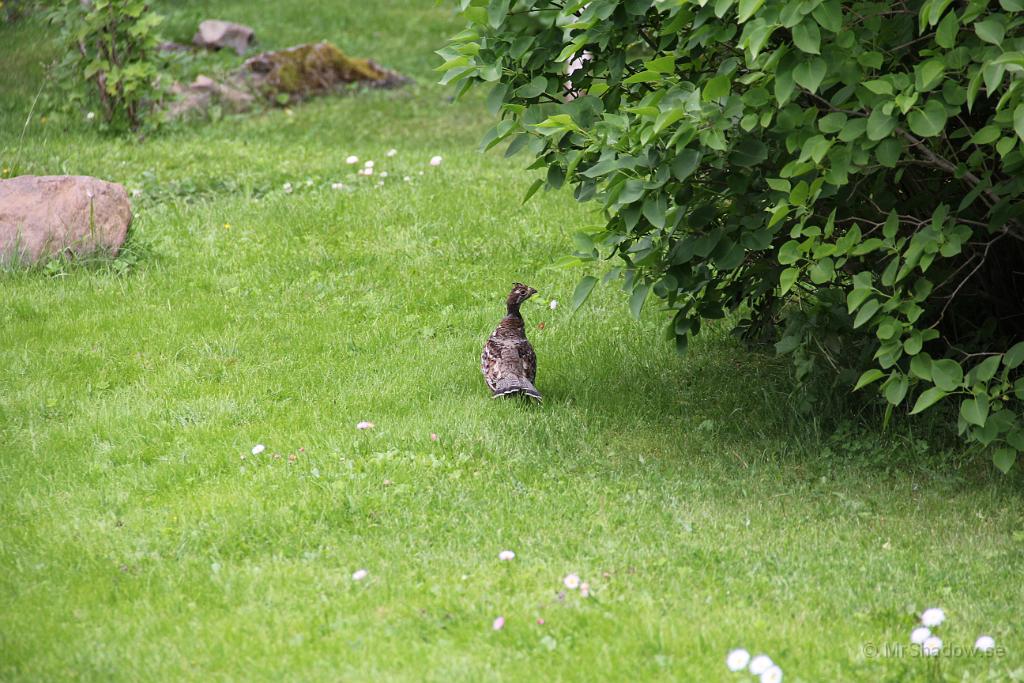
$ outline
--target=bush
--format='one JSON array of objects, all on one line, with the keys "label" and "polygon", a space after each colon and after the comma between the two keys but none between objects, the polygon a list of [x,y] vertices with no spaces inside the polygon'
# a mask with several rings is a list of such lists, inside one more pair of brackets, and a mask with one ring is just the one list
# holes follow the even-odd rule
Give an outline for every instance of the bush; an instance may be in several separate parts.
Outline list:
[{"label": "bush", "polygon": [[142,124],[145,106],[158,95],[156,53],[158,41],[156,29],[163,20],[162,16],[153,12],[144,0],[60,0],[49,13],[49,20],[59,27],[66,52],[58,68],[58,73],[66,89],[84,105],[98,104],[104,125],[137,129]]},{"label": "bush", "polygon": [[[578,261],[615,257],[605,279],[621,278],[635,316],[653,292],[673,315],[667,331],[682,351],[704,321],[736,313],[739,333],[777,340],[777,351],[793,355],[799,379],[830,376],[858,389],[870,386],[887,404],[885,420],[897,409],[915,414],[942,404],[956,404],[962,437],[987,450],[1005,472],[1023,449],[1024,332],[1024,0],[979,1],[843,2],[836,0],[719,0],[690,3],[644,0],[462,0],[461,11],[469,25],[442,50],[444,82],[457,84],[459,96],[474,84],[491,84],[487,104],[502,119],[484,138],[486,149],[507,140],[507,155],[526,152],[547,175],[530,188],[572,186],[578,201],[600,201],[607,224],[576,235]],[[580,305],[597,281],[586,276],[574,293]]]}]

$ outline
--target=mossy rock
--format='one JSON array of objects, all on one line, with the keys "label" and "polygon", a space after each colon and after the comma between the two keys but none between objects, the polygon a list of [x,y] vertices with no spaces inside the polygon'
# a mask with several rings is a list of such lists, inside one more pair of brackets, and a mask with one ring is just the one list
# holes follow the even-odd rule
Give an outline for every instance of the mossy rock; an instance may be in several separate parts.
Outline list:
[{"label": "mossy rock", "polygon": [[300,45],[283,50],[266,52],[246,60],[237,75],[250,89],[261,94],[273,103],[282,99],[294,100],[338,90],[346,85],[355,83],[371,87],[396,87],[407,83],[408,79],[393,71],[383,68],[371,60],[349,57],[330,42]]}]

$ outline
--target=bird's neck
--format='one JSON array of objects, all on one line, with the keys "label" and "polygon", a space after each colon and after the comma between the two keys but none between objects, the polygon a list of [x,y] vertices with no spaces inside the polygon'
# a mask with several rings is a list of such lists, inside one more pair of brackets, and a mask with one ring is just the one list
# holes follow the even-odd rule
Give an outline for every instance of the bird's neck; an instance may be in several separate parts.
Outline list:
[{"label": "bird's neck", "polygon": [[520,312],[520,303],[515,303],[509,302],[507,305],[507,314],[508,316],[517,318],[521,320],[522,316]]}]

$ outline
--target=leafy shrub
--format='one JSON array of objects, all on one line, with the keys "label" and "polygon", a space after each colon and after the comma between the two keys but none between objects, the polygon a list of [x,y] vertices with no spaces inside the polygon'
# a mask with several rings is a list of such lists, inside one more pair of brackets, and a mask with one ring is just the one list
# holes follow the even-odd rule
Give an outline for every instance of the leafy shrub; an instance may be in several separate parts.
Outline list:
[{"label": "leafy shrub", "polygon": [[[1024,328],[1024,0],[970,1],[686,0],[463,0],[459,9],[469,25],[441,50],[443,82],[457,84],[459,96],[474,84],[490,83],[487,105],[502,120],[485,136],[484,148],[507,142],[506,155],[526,152],[547,175],[530,188],[572,186],[577,200],[601,202],[607,224],[576,235],[578,261],[616,257],[604,279],[621,278],[635,316],[652,292],[673,315],[667,331],[682,351],[704,321],[736,312],[741,334],[774,338],[778,352],[792,354],[800,380],[829,375],[858,388],[872,386],[892,410],[918,413],[940,404],[956,404],[962,437],[987,450],[1005,472],[1023,449]],[[586,276],[575,291],[576,306],[586,298],[597,279]]]},{"label": "leafy shrub", "polygon": [[162,16],[153,12],[144,0],[60,0],[49,13],[49,20],[60,28],[66,52],[57,70],[66,89],[84,99],[98,102],[103,121],[106,125],[136,129],[142,124],[145,105],[158,94],[156,82],[157,72],[156,52],[158,41],[156,30],[163,20]]}]

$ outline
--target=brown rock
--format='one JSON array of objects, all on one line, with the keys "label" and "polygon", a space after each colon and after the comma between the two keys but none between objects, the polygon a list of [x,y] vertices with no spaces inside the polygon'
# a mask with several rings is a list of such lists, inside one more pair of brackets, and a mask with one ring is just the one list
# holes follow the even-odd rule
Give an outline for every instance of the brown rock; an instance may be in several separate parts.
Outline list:
[{"label": "brown rock", "polygon": [[254,35],[253,29],[245,25],[219,20],[206,20],[201,22],[192,42],[199,47],[210,49],[219,49],[227,47],[235,50],[237,54],[242,55],[252,42]]},{"label": "brown rock", "polygon": [[298,99],[335,90],[347,84],[358,83],[372,87],[395,87],[407,83],[408,79],[393,71],[382,67],[371,60],[348,57],[333,44],[322,42],[314,44],[305,44],[282,50],[262,53],[246,60],[236,74],[236,79],[254,92],[258,92],[271,99],[280,94],[285,94]]},{"label": "brown rock", "polygon": [[173,119],[205,114],[211,105],[218,103],[229,112],[238,113],[250,110],[255,100],[252,94],[231,85],[220,83],[204,75],[199,75],[188,87],[175,82],[170,91],[179,98],[168,108],[168,118]]},{"label": "brown rock", "polygon": [[0,181],[0,261],[30,263],[64,252],[79,256],[102,250],[116,255],[124,241],[132,216],[130,202],[122,185],[86,176],[22,176]]}]

